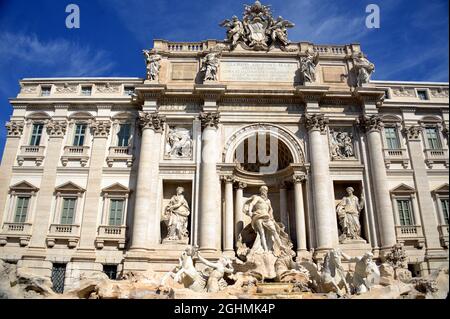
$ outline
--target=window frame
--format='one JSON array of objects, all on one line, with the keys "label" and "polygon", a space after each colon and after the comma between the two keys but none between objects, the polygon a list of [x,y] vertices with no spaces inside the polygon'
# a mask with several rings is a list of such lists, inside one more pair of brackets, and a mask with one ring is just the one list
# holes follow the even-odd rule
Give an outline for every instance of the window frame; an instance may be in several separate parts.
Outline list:
[{"label": "window frame", "polygon": [[[399,220],[399,226],[415,226],[416,222],[414,216],[413,206],[412,199],[409,197],[405,197],[401,196],[403,197],[396,197],[397,208],[397,212]],[[401,214],[404,213],[403,208],[401,211],[400,207],[400,203],[404,203],[402,202],[407,202],[408,211],[409,219],[410,224],[404,223],[401,222],[405,222],[406,221],[405,216]]]},{"label": "window frame", "polygon": [[[40,96],[43,97],[47,97],[51,95],[52,93],[52,85],[41,85],[40,88]],[[45,93],[43,92],[48,92],[48,95],[47,93],[43,94]]]},{"label": "window frame", "polygon": [[[72,142],[72,146],[81,147],[86,145],[86,141],[88,128],[88,124],[83,122],[77,122],[75,123],[74,124],[74,128]],[[81,131],[79,134],[77,131],[78,127],[84,127],[83,135],[81,135]],[[82,137],[82,142],[80,146],[80,140]],[[77,140],[78,137],[78,142]]]},{"label": "window frame", "polygon": [[[433,125],[427,124],[429,125],[425,125],[424,129],[424,133],[426,141],[426,148],[428,149],[435,150],[439,150],[443,149],[443,145],[442,140],[440,134],[440,130],[438,126],[437,125]],[[434,146],[433,143],[430,143],[429,133],[428,135],[429,130],[434,130],[435,135],[436,137],[437,147]]]},{"label": "window frame", "polygon": [[[93,94],[93,85],[81,85],[80,90],[80,95],[83,96],[92,96]],[[84,90],[87,89],[89,90]]]},{"label": "window frame", "polygon": [[[430,99],[430,94],[428,89],[426,88],[420,88],[416,89],[416,95],[419,100],[424,101],[429,101]],[[421,96],[420,92],[423,92],[425,94],[425,98],[423,99],[422,100]]]},{"label": "window frame", "polygon": [[[132,124],[128,122],[124,122],[122,123],[118,123],[118,129],[116,135],[116,146],[119,147],[130,147],[132,134]],[[128,128],[128,138],[126,144],[127,145],[120,145],[122,140],[122,139],[120,135],[123,126],[127,126]]]},{"label": "window frame", "polygon": [[[34,122],[32,124],[29,141],[28,146],[40,146],[42,142],[42,139],[44,131],[44,123],[40,122]],[[41,128],[39,133],[35,133],[35,127],[39,127]],[[32,139],[37,139],[37,143],[36,140],[32,141],[34,140]]]},{"label": "window frame", "polygon": [[[14,218],[13,222],[19,224],[23,224],[27,222],[31,201],[31,195],[27,195],[21,194],[17,196],[15,204],[14,214]],[[24,207],[22,204],[20,215],[18,215],[19,204],[21,199],[26,199],[27,204],[25,212],[23,212]],[[18,219],[19,216],[19,221]]]},{"label": "window frame", "polygon": [[[102,190],[103,204],[103,209],[102,213],[101,226],[123,227],[126,226],[128,210],[128,202],[131,191],[127,188],[119,183],[114,184],[107,187]],[[121,224],[119,225],[111,225],[110,223],[111,205],[113,200],[123,200]]]},{"label": "window frame", "polygon": [[[389,124],[384,127],[384,140],[386,144],[386,149],[391,150],[395,150],[402,149],[398,126],[394,124]],[[387,130],[388,129],[393,129],[393,132],[395,136],[396,146],[398,147],[394,148],[391,148],[389,144],[390,144],[390,139],[388,139],[388,135],[386,134]]]},{"label": "window frame", "polygon": [[[59,224],[62,225],[75,225],[77,207],[78,201],[78,197],[72,196],[62,196],[61,202],[62,201],[60,216]],[[66,208],[65,206],[66,202],[66,200],[69,201],[67,200],[73,201],[73,207],[67,207],[67,210],[71,209],[72,212],[71,221],[69,224],[67,221],[63,222],[64,218],[68,220],[68,216],[65,216],[64,212]]]},{"label": "window frame", "polygon": [[[124,85],[124,91],[123,91],[125,96],[132,96],[135,92],[135,86],[129,85]],[[131,88],[132,89],[131,92],[131,94],[127,93],[131,91],[129,89]]]}]

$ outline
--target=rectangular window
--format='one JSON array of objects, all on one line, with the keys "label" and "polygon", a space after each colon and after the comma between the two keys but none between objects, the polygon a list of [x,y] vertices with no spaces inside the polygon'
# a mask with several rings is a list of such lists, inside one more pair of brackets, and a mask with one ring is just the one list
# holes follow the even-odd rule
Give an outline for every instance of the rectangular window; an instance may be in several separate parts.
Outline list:
[{"label": "rectangular window", "polygon": [[403,226],[410,226],[414,225],[414,222],[412,216],[411,201],[408,199],[404,199],[400,200],[397,200],[398,210],[400,221],[400,225]]},{"label": "rectangular window", "polygon": [[117,135],[118,139],[118,143],[117,146],[122,147],[129,146],[129,142],[131,129],[131,125],[129,124],[120,124],[120,126],[119,131]]},{"label": "rectangular window", "polygon": [[73,146],[83,146],[85,138],[87,125],[85,124],[77,124],[75,128],[75,132],[74,137]]},{"label": "rectangular window", "polygon": [[387,147],[389,149],[399,149],[400,147],[399,139],[398,138],[397,131],[395,127],[385,127],[385,132]]},{"label": "rectangular window", "polygon": [[449,199],[447,198],[445,199],[441,199],[441,205],[444,218],[446,224],[448,225],[449,217]]},{"label": "rectangular window", "polygon": [[17,199],[17,203],[16,208],[14,222],[17,223],[25,223],[26,221],[27,214],[29,205],[29,197],[19,196]]},{"label": "rectangular window", "polygon": [[440,142],[439,136],[437,128],[433,127],[428,127],[427,129],[426,127],[426,132],[428,143],[428,147],[431,149],[441,149],[442,147],[441,143]]},{"label": "rectangular window", "polygon": [[389,89],[385,89],[384,98],[386,99],[390,99]]},{"label": "rectangular window", "polygon": [[32,133],[30,141],[30,146],[39,146],[42,135],[43,128],[43,124],[34,124],[32,129]]},{"label": "rectangular window", "polygon": [[124,89],[124,95],[129,96],[133,95],[135,91],[134,87],[130,86],[125,86]]},{"label": "rectangular window", "polygon": [[41,96],[49,96],[51,93],[51,86],[42,86],[41,89]]},{"label": "rectangular window", "polygon": [[92,86],[82,86],[81,91],[81,95],[86,96],[91,96],[92,94]]},{"label": "rectangular window", "polygon": [[63,198],[63,205],[61,215],[61,220],[60,224],[65,225],[72,225],[74,222],[75,210],[76,202],[76,198],[72,198],[66,197],[68,198]]},{"label": "rectangular window", "polygon": [[118,279],[117,278],[117,265],[103,265],[103,272],[107,275],[109,279],[114,280]]},{"label": "rectangular window", "polygon": [[64,291],[64,285],[66,269],[66,264],[56,263],[54,263],[52,267],[51,279],[52,281],[53,286],[53,290],[57,293],[62,294]]},{"label": "rectangular window", "polygon": [[123,217],[124,205],[125,201],[122,199],[111,199],[110,204],[109,221],[109,225],[112,226],[120,226],[122,225]]},{"label": "rectangular window", "polygon": [[425,90],[417,90],[417,94],[420,100],[426,100],[430,99],[428,97],[427,91]]}]

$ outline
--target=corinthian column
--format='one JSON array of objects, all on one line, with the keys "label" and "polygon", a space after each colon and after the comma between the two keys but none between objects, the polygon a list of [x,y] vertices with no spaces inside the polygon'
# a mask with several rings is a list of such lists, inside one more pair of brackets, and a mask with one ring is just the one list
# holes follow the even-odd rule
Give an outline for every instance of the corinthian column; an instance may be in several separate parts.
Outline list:
[{"label": "corinthian column", "polygon": [[381,134],[381,130],[383,126],[380,116],[376,115],[372,115],[370,116],[364,116],[361,121],[366,132],[368,143],[370,162],[371,174],[373,182],[377,215],[378,214],[380,238],[382,249],[385,249],[393,246],[396,242],[395,227],[395,223],[387,181],[387,176],[385,167]]},{"label": "corinthian column", "polygon": [[204,251],[215,251],[220,250],[221,244],[221,211],[217,196],[219,192],[220,182],[216,171],[216,167],[218,158],[218,145],[217,132],[220,116],[218,112],[207,113],[203,112],[200,115],[203,130],[202,135],[202,149],[200,169],[200,187],[199,191],[200,195],[199,206],[199,241],[200,249]]},{"label": "corinthian column", "polygon": [[232,176],[223,176],[222,178],[225,183],[225,209],[223,229],[224,234],[223,235],[223,248],[224,252],[229,253],[233,256],[234,255],[233,242],[233,207],[233,184],[234,180]]},{"label": "corinthian column", "polygon": [[244,219],[243,212],[243,191],[247,186],[248,185],[242,182],[238,182],[236,188],[235,204],[234,219],[234,225],[235,241],[237,242],[239,234],[240,234],[243,228]]},{"label": "corinthian column", "polygon": [[334,208],[333,197],[331,193],[332,183],[329,171],[329,166],[328,145],[324,137],[328,121],[323,114],[306,115],[306,126],[309,135],[310,157],[312,182],[313,200],[316,234],[318,250],[324,250],[333,248],[337,243],[338,238],[337,227],[337,223]]},{"label": "corinthian column", "polygon": [[165,117],[160,115],[156,112],[152,113],[142,112],[139,118],[139,123],[142,130],[140,155],[138,168],[136,188],[136,193],[133,224],[132,241],[131,249],[147,249],[159,243],[160,235],[160,215],[156,208],[156,203],[152,198],[157,196],[151,196],[151,193],[157,191],[159,160],[159,154],[161,139],[161,135],[164,129]]}]

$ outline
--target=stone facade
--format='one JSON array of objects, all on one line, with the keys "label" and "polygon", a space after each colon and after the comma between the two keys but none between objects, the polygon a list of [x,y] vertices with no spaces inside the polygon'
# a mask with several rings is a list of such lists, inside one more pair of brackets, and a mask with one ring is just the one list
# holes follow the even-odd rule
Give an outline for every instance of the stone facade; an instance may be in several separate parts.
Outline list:
[{"label": "stone facade", "polygon": [[[32,270],[42,276],[51,277],[55,264],[65,264],[65,287],[75,287],[81,273],[103,271],[106,265],[121,270],[169,272],[188,243],[197,247],[203,256],[216,261],[223,253],[234,258],[239,234],[250,221],[243,211],[243,204],[263,185],[268,185],[275,220],[282,222],[294,245],[298,258],[311,255],[320,259],[331,249],[338,248],[351,256],[360,256],[369,251],[380,260],[398,242],[405,246],[410,271],[423,275],[448,264],[448,126],[448,83],[365,81],[374,67],[364,57],[359,45],[319,45],[306,42],[290,43],[278,32],[270,42],[256,44],[233,36],[230,41],[207,41],[190,43],[155,40],[152,50],[145,50],[148,78],[49,78],[20,80],[21,90],[10,102],[14,110],[7,127],[8,134],[0,172],[0,258]],[[169,232],[164,212],[180,186],[189,212],[181,240],[164,240]],[[337,212],[349,186],[363,206],[357,209],[360,230],[355,238],[341,240],[343,231]],[[268,165],[261,158],[261,148],[276,154],[276,166]],[[307,80],[303,82],[300,70],[309,56],[314,62]],[[258,160],[249,156],[252,145],[257,148]]]}]

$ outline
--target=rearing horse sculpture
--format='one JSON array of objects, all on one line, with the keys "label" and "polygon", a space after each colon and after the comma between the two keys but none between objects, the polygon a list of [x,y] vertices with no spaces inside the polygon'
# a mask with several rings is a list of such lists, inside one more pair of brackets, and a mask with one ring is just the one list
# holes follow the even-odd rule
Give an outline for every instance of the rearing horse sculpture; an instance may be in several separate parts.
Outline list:
[{"label": "rearing horse sculpture", "polygon": [[320,276],[321,279],[319,284],[321,291],[332,291],[342,296],[341,289],[345,289],[346,294],[350,294],[351,292],[350,288],[346,280],[345,272],[342,266],[341,261],[342,256],[340,251],[333,249],[326,254]]}]

